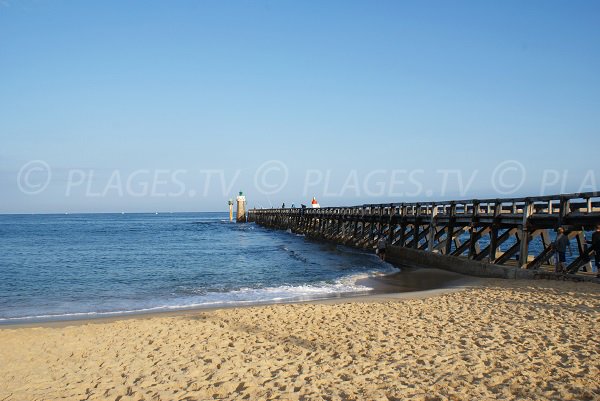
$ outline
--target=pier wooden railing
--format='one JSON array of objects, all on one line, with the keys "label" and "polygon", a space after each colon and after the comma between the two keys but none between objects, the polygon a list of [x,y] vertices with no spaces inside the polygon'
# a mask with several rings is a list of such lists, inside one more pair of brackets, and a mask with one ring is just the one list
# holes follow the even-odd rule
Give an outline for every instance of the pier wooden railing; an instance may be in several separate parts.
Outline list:
[{"label": "pier wooden railing", "polygon": [[267,209],[249,209],[248,221],[267,227],[290,230],[310,236],[360,248],[372,249],[381,237],[385,238],[388,244],[458,257],[462,257],[499,265],[516,265],[522,268],[533,269],[552,265],[554,253],[551,244],[557,227],[564,227],[569,238],[575,246],[567,268],[572,274],[582,269],[589,270],[592,251],[586,241],[586,231],[594,230],[596,225],[600,223],[600,192],[581,193],[506,199],[479,199],[430,202],[378,204],[344,207]]}]

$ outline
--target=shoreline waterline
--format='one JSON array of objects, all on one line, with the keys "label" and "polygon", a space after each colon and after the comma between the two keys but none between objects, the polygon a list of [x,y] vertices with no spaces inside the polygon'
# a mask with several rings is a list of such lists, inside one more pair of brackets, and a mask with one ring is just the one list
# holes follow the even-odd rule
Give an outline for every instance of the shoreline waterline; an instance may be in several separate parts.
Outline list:
[{"label": "shoreline waterline", "polygon": [[474,285],[482,280],[438,269],[424,268],[415,269],[411,268],[387,274],[373,275],[355,280],[355,285],[367,288],[363,291],[343,292],[317,295],[313,297],[306,295],[299,299],[235,302],[229,303],[156,308],[145,310],[139,310],[118,312],[96,312],[60,315],[45,317],[26,317],[0,321],[0,330],[14,329],[32,327],[60,327],[93,323],[104,323],[122,320],[177,316],[229,309],[236,309],[275,305],[372,301],[380,301],[384,299],[403,299],[419,298],[460,290],[465,285]]}]

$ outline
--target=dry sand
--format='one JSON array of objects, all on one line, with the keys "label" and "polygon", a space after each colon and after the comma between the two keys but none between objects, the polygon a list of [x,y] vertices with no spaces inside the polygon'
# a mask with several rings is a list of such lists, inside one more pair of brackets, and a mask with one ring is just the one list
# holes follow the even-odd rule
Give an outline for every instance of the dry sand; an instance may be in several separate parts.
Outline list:
[{"label": "dry sand", "polygon": [[588,283],[488,280],[480,287],[419,299],[378,298],[374,300],[350,300],[333,303],[278,305],[191,313],[173,316],[164,315],[70,325],[0,329],[0,400],[204,400],[208,399],[357,400],[585,400],[600,399],[600,285]]}]

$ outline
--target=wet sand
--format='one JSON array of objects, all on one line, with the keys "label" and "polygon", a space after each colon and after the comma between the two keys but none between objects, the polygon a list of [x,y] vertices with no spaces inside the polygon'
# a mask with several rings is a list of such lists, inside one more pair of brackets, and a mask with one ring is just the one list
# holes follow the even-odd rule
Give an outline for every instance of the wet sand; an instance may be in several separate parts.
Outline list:
[{"label": "wet sand", "polygon": [[0,400],[66,399],[71,400],[204,400],[208,399],[355,400],[395,400],[411,398],[417,400],[591,400],[600,398],[600,288],[598,284],[546,281],[476,280],[462,283],[450,290],[434,290],[408,294],[383,293],[376,296],[303,303],[140,316],[134,318],[46,324],[41,327],[13,327],[0,330]]}]

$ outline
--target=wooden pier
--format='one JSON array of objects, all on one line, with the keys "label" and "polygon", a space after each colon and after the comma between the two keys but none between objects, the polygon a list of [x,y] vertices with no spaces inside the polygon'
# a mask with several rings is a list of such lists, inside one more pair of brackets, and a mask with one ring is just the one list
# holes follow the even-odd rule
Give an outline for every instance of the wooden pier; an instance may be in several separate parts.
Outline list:
[{"label": "wooden pier", "polygon": [[365,249],[373,249],[381,237],[385,238],[389,248],[398,248],[482,262],[488,265],[509,266],[532,270],[552,270],[554,252],[551,245],[554,230],[562,226],[571,241],[573,256],[569,261],[567,269],[571,274],[582,270],[591,271],[591,262],[592,251],[586,242],[585,233],[593,230],[600,221],[600,191],[549,196],[503,199],[479,199],[432,202],[373,204],[345,207],[266,209],[249,209],[248,221],[270,228],[285,229],[316,238]]}]

